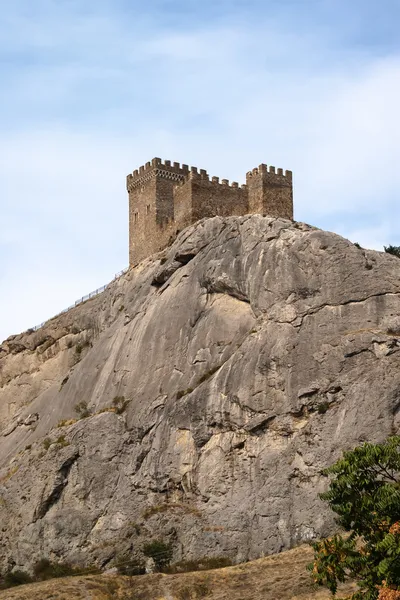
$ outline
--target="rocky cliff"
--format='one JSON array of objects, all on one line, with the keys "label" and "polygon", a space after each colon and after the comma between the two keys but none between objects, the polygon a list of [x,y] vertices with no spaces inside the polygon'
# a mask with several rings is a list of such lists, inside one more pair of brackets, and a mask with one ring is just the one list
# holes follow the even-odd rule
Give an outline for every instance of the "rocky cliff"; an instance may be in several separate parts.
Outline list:
[{"label": "rocky cliff", "polygon": [[10,338],[0,346],[0,474],[1,562],[25,567],[42,556],[79,563],[109,564],[111,559],[156,537],[172,542],[175,559],[213,555],[228,555],[237,562],[276,552],[329,531],[333,520],[317,497],[325,483],[319,472],[346,450],[365,440],[377,441],[398,430],[400,419],[400,259],[389,255],[361,249],[342,238],[304,224],[256,216],[206,219],[183,231],[169,249],[146,260],[113,283],[102,294],[48,322],[42,329]]}]

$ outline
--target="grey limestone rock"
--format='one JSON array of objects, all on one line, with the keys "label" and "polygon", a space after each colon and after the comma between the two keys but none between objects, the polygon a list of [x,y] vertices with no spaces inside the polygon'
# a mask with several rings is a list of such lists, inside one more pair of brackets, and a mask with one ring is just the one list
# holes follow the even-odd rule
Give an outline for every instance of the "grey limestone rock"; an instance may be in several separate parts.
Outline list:
[{"label": "grey limestone rock", "polygon": [[[175,560],[226,554],[237,562],[276,552],[332,530],[332,517],[317,496],[326,484],[319,472],[348,449],[367,440],[378,441],[399,430],[400,422],[400,259],[387,254],[360,249],[341,237],[300,223],[254,215],[239,217],[205,219],[183,231],[169,249],[146,260],[109,285],[102,294],[46,323],[41,330],[13,336],[0,345],[0,472],[1,563],[25,567],[41,557],[112,567],[114,558],[139,551],[145,542],[161,538],[172,544]],[[89,409],[85,419],[75,407],[81,402]]]}]

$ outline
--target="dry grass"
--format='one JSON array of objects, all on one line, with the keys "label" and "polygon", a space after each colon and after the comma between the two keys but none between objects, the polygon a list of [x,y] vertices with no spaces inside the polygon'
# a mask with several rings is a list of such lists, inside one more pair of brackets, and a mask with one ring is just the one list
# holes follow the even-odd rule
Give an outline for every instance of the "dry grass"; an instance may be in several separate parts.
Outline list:
[{"label": "dry grass", "polygon": [[6,482],[8,480],[15,474],[18,472],[19,468],[18,464],[17,466],[16,466],[9,470],[8,471],[4,476],[0,478],[0,482],[1,484]]},{"label": "dry grass", "polygon": [[[309,600],[329,600],[330,594],[322,589],[314,589],[306,566],[312,558],[312,551],[307,545],[280,554],[236,566],[210,571],[169,575],[157,574],[140,576],[132,578],[102,575],[66,578],[28,585],[0,592],[0,600],[202,600]],[[352,590],[351,585],[342,588],[338,594],[339,598],[348,595]]]}]

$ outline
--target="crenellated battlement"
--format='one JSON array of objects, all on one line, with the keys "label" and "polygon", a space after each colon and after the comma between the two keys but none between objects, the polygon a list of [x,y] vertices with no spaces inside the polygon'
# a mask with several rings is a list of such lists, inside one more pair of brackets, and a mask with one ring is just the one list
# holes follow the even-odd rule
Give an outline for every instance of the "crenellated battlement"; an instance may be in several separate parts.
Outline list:
[{"label": "crenellated battlement", "polygon": [[209,175],[207,170],[155,157],[127,176],[127,189],[129,193],[130,251],[130,264],[135,264],[147,256],[164,248],[182,228],[204,217],[239,215],[254,213],[268,214],[293,219],[292,180],[292,172],[264,164],[246,173],[246,184],[241,185],[237,182]]},{"label": "crenellated battlement", "polygon": [[276,169],[275,166],[269,166],[265,164],[260,164],[259,166],[250,171],[246,175],[246,180],[250,179],[253,177],[261,175],[275,176],[285,177],[290,183],[292,180],[292,171],[288,170],[283,171],[283,169],[281,168]]},{"label": "crenellated battlement", "polygon": [[157,177],[172,180],[170,181],[182,182],[189,178],[194,178],[198,176],[204,177],[208,177],[207,172],[203,169],[198,169],[197,167],[170,161],[155,157],[140,167],[127,176],[127,187],[128,191],[138,186],[144,185],[153,178]]},{"label": "crenellated battlement", "polygon": [[210,177],[206,171],[202,169],[199,171],[195,168],[192,167],[190,172],[188,176],[188,180],[200,182],[204,185],[208,185],[211,187],[219,186],[222,187],[228,187],[236,189],[245,189],[247,188],[246,184],[239,185],[239,183],[234,181],[230,183],[228,179],[224,179],[220,180],[220,178],[216,176]]}]

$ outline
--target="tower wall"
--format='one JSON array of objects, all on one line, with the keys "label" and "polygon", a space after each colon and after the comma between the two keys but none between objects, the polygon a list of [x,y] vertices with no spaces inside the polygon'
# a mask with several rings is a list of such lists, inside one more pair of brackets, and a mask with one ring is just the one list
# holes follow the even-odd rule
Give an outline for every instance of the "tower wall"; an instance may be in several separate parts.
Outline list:
[{"label": "tower wall", "polygon": [[167,246],[177,229],[190,224],[191,202],[189,195],[190,190],[186,188],[179,194],[179,202],[176,207],[175,190],[187,181],[190,171],[188,166],[155,158],[127,176],[127,188],[129,195],[129,253],[130,265],[136,264],[148,256],[161,250]]},{"label": "tower wall", "polygon": [[193,217],[192,219],[193,209],[192,205],[193,197],[192,180],[189,178],[183,182],[174,187],[174,218],[176,226],[175,233],[179,232],[186,227],[193,223]]},{"label": "tower wall", "polygon": [[248,189],[249,209],[249,213],[258,213],[278,217],[293,219],[293,201],[292,172],[279,169],[276,170],[273,166],[268,167],[264,163],[246,174],[246,181]]},{"label": "tower wall", "polygon": [[129,254],[130,264],[136,263],[154,252],[154,243],[157,234],[156,215],[156,178],[139,178],[135,181],[130,180],[128,175],[129,211]]}]

